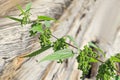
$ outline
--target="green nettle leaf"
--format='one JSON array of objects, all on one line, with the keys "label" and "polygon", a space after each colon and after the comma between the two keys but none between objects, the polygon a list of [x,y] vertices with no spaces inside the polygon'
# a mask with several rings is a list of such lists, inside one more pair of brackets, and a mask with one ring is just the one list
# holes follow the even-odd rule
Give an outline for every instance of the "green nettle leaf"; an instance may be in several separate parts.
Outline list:
[{"label": "green nettle leaf", "polygon": [[66,37],[70,39],[70,41],[72,41],[74,45],[78,48],[78,52],[80,52],[79,46],[78,45],[75,40],[72,36],[67,35]]},{"label": "green nettle leaf", "polygon": [[6,16],[7,18],[20,22],[23,20],[21,19],[9,16]]},{"label": "green nettle leaf", "polygon": [[120,80],[120,76],[118,75],[117,74],[114,78],[114,80]]},{"label": "green nettle leaf", "polygon": [[26,15],[25,14],[25,11],[23,10],[21,6],[18,5],[17,7],[21,12],[20,16],[22,14]]},{"label": "green nettle leaf", "polygon": [[32,37],[30,36],[34,36],[38,33],[36,32],[34,32],[31,30],[29,31],[30,35],[28,36]]},{"label": "green nettle leaf", "polygon": [[66,49],[68,46],[69,45],[65,43],[66,39],[67,38],[62,37],[64,38],[57,39],[54,43],[53,41],[53,50],[56,51],[63,49]]},{"label": "green nettle leaf", "polygon": [[41,53],[50,48],[51,48],[51,46],[47,46],[42,48],[38,50],[37,50],[34,52],[23,57],[32,57],[37,55]]},{"label": "green nettle leaf", "polygon": [[91,42],[88,42],[88,45],[94,48],[102,53],[105,58],[105,54],[101,49]]},{"label": "green nettle leaf", "polygon": [[54,20],[56,19],[46,16],[38,16],[38,20],[44,20],[51,21],[49,20]]},{"label": "green nettle leaf", "polygon": [[49,28],[51,25],[50,21],[46,21],[46,19],[44,22],[45,26]]},{"label": "green nettle leaf", "polygon": [[78,47],[77,43],[76,42],[72,36],[67,35],[66,38],[67,36],[70,40],[71,41],[72,41],[75,46]]},{"label": "green nettle leaf", "polygon": [[44,33],[43,29],[42,28],[42,24],[34,24],[36,25],[32,26],[31,30],[34,32],[37,32]]},{"label": "green nettle leaf", "polygon": [[93,52],[92,48],[86,45],[85,47],[84,45],[84,49],[80,51],[78,57],[77,55],[78,69],[79,69],[83,71],[81,79],[82,77],[84,80],[84,76],[88,74],[91,67],[90,63],[93,62],[97,62],[97,60],[95,59],[97,56],[98,55],[94,52]]},{"label": "green nettle leaf", "polygon": [[[53,48],[54,52],[60,50],[67,49],[68,48],[68,44],[66,43],[66,39],[67,38],[63,37],[58,39],[54,42],[53,43]],[[59,63],[62,63],[64,61],[60,59],[61,60],[56,61]]]},{"label": "green nettle leaf", "polygon": [[119,60],[120,58],[120,53],[118,53],[114,56],[117,57]]},{"label": "green nettle leaf", "polygon": [[51,36],[51,32],[49,28],[45,28],[47,29],[44,29],[44,33],[40,34],[40,37],[39,38],[41,47],[44,47],[52,44],[51,39],[50,41]]},{"label": "green nettle leaf", "polygon": [[58,60],[62,59],[62,60],[66,59],[70,57],[73,57],[74,55],[72,51],[73,50],[67,49],[63,49],[65,50],[60,50],[53,53],[47,56],[41,60],[39,61],[41,62],[49,60],[49,61]]},{"label": "green nettle leaf", "polygon": [[120,62],[120,59],[114,56],[111,56],[110,60],[112,60],[114,62]]},{"label": "green nettle leaf", "polygon": [[89,62],[97,62],[99,61],[93,58],[90,58]]},{"label": "green nettle leaf", "polygon": [[28,3],[26,6],[26,9],[24,10],[29,11],[32,5],[32,3]]},{"label": "green nettle leaf", "polygon": [[99,67],[97,77],[96,75],[96,80],[112,80],[110,79],[114,78],[115,72],[115,68],[114,64],[115,66],[114,62],[109,59],[104,63],[102,63]]}]

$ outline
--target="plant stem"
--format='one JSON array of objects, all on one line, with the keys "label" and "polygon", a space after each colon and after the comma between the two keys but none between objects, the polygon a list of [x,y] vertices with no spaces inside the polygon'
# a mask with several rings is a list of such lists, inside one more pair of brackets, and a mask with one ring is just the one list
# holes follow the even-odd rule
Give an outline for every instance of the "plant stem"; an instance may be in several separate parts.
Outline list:
[{"label": "plant stem", "polygon": [[[67,44],[72,47],[76,49],[79,49],[73,45],[69,43],[65,42]],[[58,40],[58,38],[53,35],[51,36]]]},{"label": "plant stem", "polygon": [[102,63],[106,63],[96,58],[89,55],[88,56],[92,58],[93,58]]},{"label": "plant stem", "polygon": [[[73,45],[69,43],[65,42],[67,44],[72,47],[76,49],[79,49]],[[102,61],[89,55],[88,56],[93,58],[102,63],[106,63]],[[51,36],[58,40],[59,39],[55,36],[51,34]]]},{"label": "plant stem", "polygon": [[[102,63],[106,63],[102,61],[89,55],[88,54],[89,57],[93,58]],[[67,44],[72,47],[76,49],[79,49],[73,45],[69,43],[65,42]],[[58,40],[58,38],[56,36],[52,35],[51,36]],[[120,73],[120,71],[116,70],[118,69],[113,69],[117,72]],[[84,78],[82,79],[84,80]]]},{"label": "plant stem", "polygon": [[65,42],[67,44],[72,47],[76,49],[78,49],[78,48],[69,43]]}]

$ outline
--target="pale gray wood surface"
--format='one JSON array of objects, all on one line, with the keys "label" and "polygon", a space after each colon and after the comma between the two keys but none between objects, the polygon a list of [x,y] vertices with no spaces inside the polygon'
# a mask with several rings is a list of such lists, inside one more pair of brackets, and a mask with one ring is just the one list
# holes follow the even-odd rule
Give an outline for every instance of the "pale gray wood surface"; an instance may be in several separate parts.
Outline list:
[{"label": "pale gray wood surface", "polygon": [[[120,33],[119,29],[120,25],[120,14],[119,16],[120,10],[120,1],[118,0],[110,0],[112,1],[106,0],[36,0],[34,1],[33,2],[32,9],[31,13],[36,15],[32,15],[32,19],[34,20],[37,15],[48,15],[55,18],[59,19],[59,23],[54,24],[52,28],[53,34],[58,37],[61,37],[65,35],[70,35],[74,37],[81,48],[89,41],[98,39],[100,41],[99,46],[107,53],[107,57],[111,56],[109,55],[115,55],[112,53],[120,51]],[[61,64],[57,64],[56,62],[52,62],[48,61],[48,62],[37,63],[36,60],[40,60],[42,58],[46,55],[53,53],[51,49],[46,51],[42,54],[32,58],[26,59],[28,58],[20,58],[20,56],[22,56],[31,52],[39,48],[39,43],[37,39],[37,35],[36,37],[29,37],[29,32],[30,25],[26,25],[25,27],[22,27],[17,23],[8,19],[1,18],[0,21],[0,72],[1,72],[0,76],[0,80],[80,80],[81,72],[82,71],[77,70],[77,63],[75,59],[75,57],[69,59],[67,63],[65,62]],[[18,11],[16,9],[12,9],[14,10],[6,14],[17,16],[18,15]],[[8,58],[9,59],[4,59],[4,58]]]}]

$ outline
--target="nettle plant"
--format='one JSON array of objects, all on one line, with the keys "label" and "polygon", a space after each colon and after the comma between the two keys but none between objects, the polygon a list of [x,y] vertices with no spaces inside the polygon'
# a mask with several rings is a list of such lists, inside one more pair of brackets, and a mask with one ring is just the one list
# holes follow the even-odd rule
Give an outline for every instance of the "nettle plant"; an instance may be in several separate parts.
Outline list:
[{"label": "nettle plant", "polygon": [[[21,12],[19,16],[20,16],[20,18],[16,18],[11,16],[8,16],[6,17],[21,23],[22,27],[23,26],[27,24],[31,24],[31,28],[29,32],[30,32],[30,36],[35,36],[39,34],[39,41],[41,46],[40,49],[36,50],[36,51],[25,56],[23,57],[33,57],[37,55],[42,53],[44,51],[50,49],[48,48],[53,48],[54,51],[55,52],[49,55],[48,55],[42,59],[41,58],[40,62],[45,61],[47,60],[52,61],[56,60],[58,63],[62,63],[63,62],[67,59],[76,55],[77,55],[76,59],[78,63],[78,69],[81,70],[82,70],[82,75],[81,79],[84,80],[86,75],[88,75],[89,72],[92,66],[91,67],[91,63],[101,63],[98,69],[98,74],[97,72],[96,80],[120,80],[120,77],[116,74],[120,73],[117,69],[116,67],[116,63],[120,62],[120,54],[114,55],[116,56],[111,56],[110,58],[105,61],[100,60],[100,56],[102,55],[105,59],[105,53],[96,45],[92,42],[90,42],[86,45],[85,45],[83,49],[80,49],[73,38],[70,36],[66,36],[59,38],[55,37],[52,33],[50,29],[51,23],[51,21],[56,21],[55,19],[47,16],[38,16],[36,20],[32,21],[30,19],[30,15],[31,15],[30,11],[31,7],[31,3],[30,3],[26,5],[26,9],[24,11],[21,6],[18,6],[18,8],[20,11]],[[69,39],[74,44],[70,44],[66,42],[66,39]],[[77,54],[75,54],[75,52],[69,47],[72,47],[76,49],[77,50]],[[53,37],[57,40],[55,41],[49,40]]]}]

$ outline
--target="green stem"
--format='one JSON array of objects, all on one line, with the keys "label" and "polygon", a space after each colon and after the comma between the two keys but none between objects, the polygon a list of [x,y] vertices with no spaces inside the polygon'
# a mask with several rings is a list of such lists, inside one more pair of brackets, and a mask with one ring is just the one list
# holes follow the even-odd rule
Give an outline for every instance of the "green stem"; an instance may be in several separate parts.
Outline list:
[{"label": "green stem", "polygon": [[[79,49],[73,45],[69,43],[65,42],[67,44],[72,47],[76,49]],[[58,40],[58,38],[53,35],[50,35],[53,37]]]},{"label": "green stem", "polygon": [[[72,47],[76,49],[79,49],[73,45],[69,43],[65,42],[67,44]],[[89,55],[88,56],[93,58],[102,63],[106,63],[102,61]],[[51,36],[58,40],[59,39],[55,36],[51,34]]]},{"label": "green stem", "polygon": [[[89,55],[88,56],[92,58],[93,58],[102,63],[106,63],[102,61]],[[73,45],[69,43],[65,42],[67,44],[72,47],[76,49],[79,49]],[[58,40],[58,38],[56,36],[52,35],[51,36]],[[117,72],[120,73],[120,71],[116,70],[118,69],[113,69]]]}]

